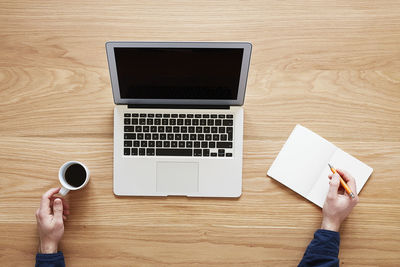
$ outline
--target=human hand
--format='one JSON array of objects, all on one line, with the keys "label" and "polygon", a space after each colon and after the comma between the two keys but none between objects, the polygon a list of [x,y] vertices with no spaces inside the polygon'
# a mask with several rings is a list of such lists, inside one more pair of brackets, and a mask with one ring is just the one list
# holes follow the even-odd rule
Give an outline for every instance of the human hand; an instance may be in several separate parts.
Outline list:
[{"label": "human hand", "polygon": [[59,192],[60,188],[52,188],[42,195],[40,207],[36,212],[36,216],[39,235],[40,239],[39,248],[39,253],[49,254],[52,253],[56,253],[58,250],[58,244],[62,237],[64,232],[64,220],[66,220],[69,213],[69,206],[63,198],[53,196]]},{"label": "human hand", "polygon": [[329,230],[338,232],[341,224],[347,217],[351,212],[354,206],[358,203],[359,199],[357,194],[356,187],[355,179],[349,174],[345,171],[341,170],[337,170],[337,171],[350,188],[355,195],[352,199],[344,190],[340,185],[340,178],[338,174],[329,175],[330,183],[329,191],[322,210],[323,212],[323,218],[321,226],[321,229]]}]

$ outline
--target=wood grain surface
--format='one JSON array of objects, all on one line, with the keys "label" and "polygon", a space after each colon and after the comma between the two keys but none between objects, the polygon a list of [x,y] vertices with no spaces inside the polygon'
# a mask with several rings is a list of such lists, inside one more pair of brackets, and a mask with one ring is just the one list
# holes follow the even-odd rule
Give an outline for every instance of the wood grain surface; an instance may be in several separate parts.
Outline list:
[{"label": "wood grain surface", "polygon": [[[400,77],[400,1],[292,1],[52,1],[2,0],[0,7],[0,266],[33,266],[38,242],[34,212],[39,204],[41,194],[51,187],[58,186],[57,169],[67,160],[78,160],[86,163],[91,171],[91,180],[86,189],[67,195],[71,210],[61,247],[68,266],[144,266],[149,265],[296,266],[321,222],[321,209],[265,175],[295,124],[300,123],[319,134],[372,167],[374,171],[361,193],[360,202],[342,226],[340,260],[342,266],[400,266],[400,260]],[[117,197],[112,194],[113,146],[113,103],[104,43],[110,41],[247,41],[253,43],[253,49],[245,102],[243,194],[239,199],[208,199],[179,197],[157,198]]]}]

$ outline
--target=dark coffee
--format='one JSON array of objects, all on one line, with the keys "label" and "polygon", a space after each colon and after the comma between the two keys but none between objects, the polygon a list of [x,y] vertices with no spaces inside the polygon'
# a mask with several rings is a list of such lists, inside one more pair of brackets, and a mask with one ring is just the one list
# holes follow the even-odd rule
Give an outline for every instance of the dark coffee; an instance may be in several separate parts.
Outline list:
[{"label": "dark coffee", "polygon": [[77,164],[72,164],[66,169],[65,174],[65,179],[68,184],[74,187],[79,187],[85,182],[86,178],[86,172],[85,168],[81,165]]}]

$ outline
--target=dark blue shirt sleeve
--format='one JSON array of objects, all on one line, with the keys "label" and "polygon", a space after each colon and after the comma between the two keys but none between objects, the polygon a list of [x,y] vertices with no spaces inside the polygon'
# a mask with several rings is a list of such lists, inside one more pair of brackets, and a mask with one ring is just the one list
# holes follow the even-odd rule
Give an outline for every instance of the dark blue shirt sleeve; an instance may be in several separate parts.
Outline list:
[{"label": "dark blue shirt sleeve", "polygon": [[37,253],[36,258],[36,262],[35,267],[65,267],[65,263],[63,254],[60,250],[58,253],[50,254],[43,254]]},{"label": "dark blue shirt sleeve", "polygon": [[310,243],[306,250],[302,259],[298,266],[302,267],[311,266],[322,266],[324,267],[339,266],[339,259],[338,259],[340,240],[340,236],[338,232],[320,229],[314,233],[314,239]]}]

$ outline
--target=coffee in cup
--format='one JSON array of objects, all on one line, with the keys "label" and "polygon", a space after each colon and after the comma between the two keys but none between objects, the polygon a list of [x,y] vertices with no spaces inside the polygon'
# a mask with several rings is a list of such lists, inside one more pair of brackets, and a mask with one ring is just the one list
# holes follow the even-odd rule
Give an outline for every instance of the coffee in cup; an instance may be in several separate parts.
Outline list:
[{"label": "coffee in cup", "polygon": [[59,171],[59,179],[62,187],[58,193],[64,196],[71,190],[77,190],[82,188],[88,183],[90,176],[88,168],[82,163],[77,161],[71,161],[64,163],[61,167]]}]

